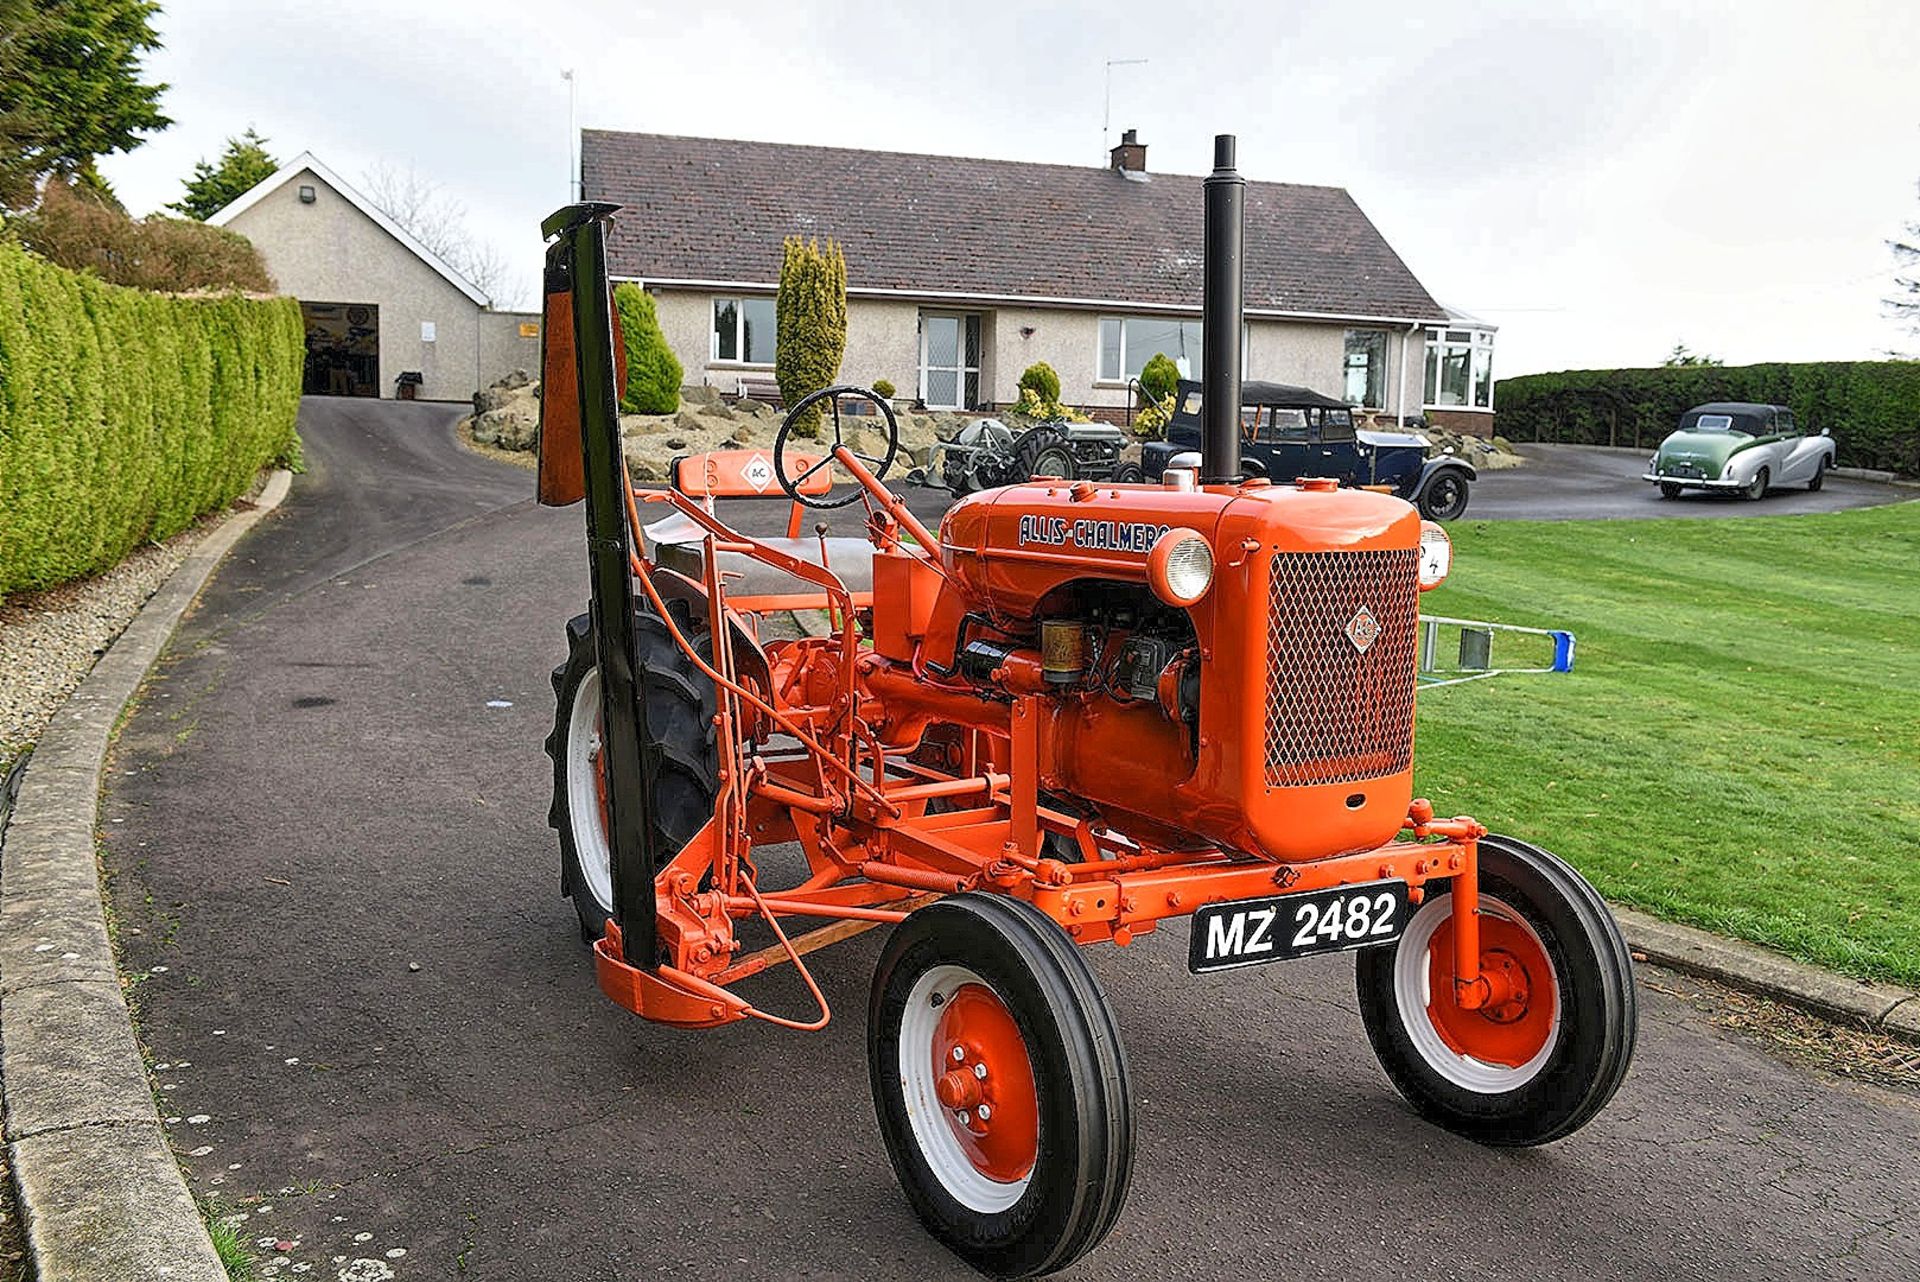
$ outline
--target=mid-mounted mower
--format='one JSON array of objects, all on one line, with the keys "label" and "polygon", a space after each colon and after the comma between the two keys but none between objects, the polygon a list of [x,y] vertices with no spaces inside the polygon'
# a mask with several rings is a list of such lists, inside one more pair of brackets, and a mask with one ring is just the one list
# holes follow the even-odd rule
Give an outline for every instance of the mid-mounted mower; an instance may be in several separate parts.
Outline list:
[{"label": "mid-mounted mower", "polygon": [[[583,204],[548,219],[546,366],[538,485],[543,502],[586,501],[592,608],[569,624],[552,749],[563,872],[606,995],[646,1019],[701,1029],[747,1019],[817,1030],[830,1018],[808,960],[825,946],[888,925],[866,1017],[870,1083],[883,1141],[910,1203],[937,1238],[982,1270],[1021,1277],[1060,1269],[1097,1245],[1116,1220],[1128,1188],[1135,1125],[1127,1062],[1115,1018],[1080,949],[1130,943],[1168,919],[1190,917],[1189,969],[1203,973],[1314,953],[1354,949],[1361,1021],[1388,1076],[1423,1117],[1490,1145],[1534,1145],[1569,1135],[1602,1109],[1628,1070],[1636,1012],[1628,952],[1600,896],[1552,854],[1412,797],[1419,593],[1443,581],[1452,555],[1446,535],[1402,499],[1311,478],[1284,485],[1239,474],[1239,345],[1208,346],[1203,463],[1150,485],[1032,480],[969,496],[946,512],[936,537],[884,485],[898,433],[887,401],[855,388],[828,388],[795,404],[768,454],[734,450],[681,459],[664,489],[635,490],[621,460],[604,235],[613,206]],[[1240,331],[1243,184],[1224,136],[1206,185],[1204,324],[1215,335]],[[781,964],[795,967],[818,1009],[796,1018],[757,1006],[745,981]],[[784,538],[736,530],[715,502],[772,493],[792,503]],[[885,451],[861,454],[841,436],[841,405],[868,398],[888,426]],[[864,538],[802,534],[802,509],[864,504]],[[763,621],[795,608],[826,611],[831,635],[774,641]],[[797,843],[805,869],[777,887],[759,871],[770,846]],[[822,413],[818,440],[800,435],[810,409]]]}]

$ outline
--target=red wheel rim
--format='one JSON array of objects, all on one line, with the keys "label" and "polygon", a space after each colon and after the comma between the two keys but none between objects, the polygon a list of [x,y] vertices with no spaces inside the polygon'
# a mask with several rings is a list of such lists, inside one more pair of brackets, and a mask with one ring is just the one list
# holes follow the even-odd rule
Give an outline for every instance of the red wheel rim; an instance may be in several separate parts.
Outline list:
[{"label": "red wheel rim", "polygon": [[1459,1006],[1453,976],[1453,924],[1450,916],[1434,932],[1428,944],[1428,1016],[1442,1041],[1456,1053],[1489,1064],[1517,1069],[1531,1062],[1547,1045],[1554,1032],[1555,974],[1550,957],[1527,928],[1505,917],[1483,912],[1479,917],[1482,974],[1489,984],[1489,999],[1477,1009]]},{"label": "red wheel rim", "polygon": [[1012,1184],[1031,1173],[1038,1156],[1038,1106],[1031,1061],[1017,1025],[1005,1004],[985,984],[967,983],[955,990],[943,1007],[933,1037],[934,1074],[937,1093],[950,1128],[973,1167],[993,1180]]}]

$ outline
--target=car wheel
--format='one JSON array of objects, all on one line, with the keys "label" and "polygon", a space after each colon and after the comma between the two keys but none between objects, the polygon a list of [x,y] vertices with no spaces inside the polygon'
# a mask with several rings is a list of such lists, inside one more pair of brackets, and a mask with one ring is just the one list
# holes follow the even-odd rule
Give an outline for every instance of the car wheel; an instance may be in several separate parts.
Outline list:
[{"label": "car wheel", "polygon": [[1436,521],[1450,521],[1461,515],[1468,505],[1468,485],[1462,477],[1452,472],[1444,472],[1432,480],[1420,494],[1418,504],[1423,516]]},{"label": "car wheel", "polygon": [[1677,499],[1682,494],[1682,486],[1676,483],[1668,482],[1659,482],[1659,493],[1661,498],[1667,500]]},{"label": "car wheel", "polygon": [[1757,501],[1764,498],[1768,488],[1770,479],[1770,471],[1763,466],[1743,492],[1745,498],[1750,501]]},{"label": "car wheel", "polygon": [[1816,469],[1807,486],[1808,492],[1817,492],[1822,489],[1828,465],[1827,458],[1823,457],[1816,463]]}]

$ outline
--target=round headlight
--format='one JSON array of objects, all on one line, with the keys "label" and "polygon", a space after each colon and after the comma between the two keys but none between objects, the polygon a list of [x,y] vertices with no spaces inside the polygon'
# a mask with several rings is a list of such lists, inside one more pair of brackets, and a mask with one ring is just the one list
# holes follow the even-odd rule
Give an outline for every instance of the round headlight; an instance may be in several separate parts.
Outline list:
[{"label": "round headlight", "polygon": [[1422,522],[1419,552],[1419,590],[1426,591],[1438,587],[1444,582],[1450,570],[1452,548],[1449,537],[1439,523],[1426,519]]},{"label": "round headlight", "polygon": [[1214,574],[1214,558],[1210,545],[1204,536],[1192,530],[1173,529],[1160,536],[1150,551],[1147,564],[1149,583],[1156,596],[1166,604],[1184,608],[1200,600],[1210,588]]}]

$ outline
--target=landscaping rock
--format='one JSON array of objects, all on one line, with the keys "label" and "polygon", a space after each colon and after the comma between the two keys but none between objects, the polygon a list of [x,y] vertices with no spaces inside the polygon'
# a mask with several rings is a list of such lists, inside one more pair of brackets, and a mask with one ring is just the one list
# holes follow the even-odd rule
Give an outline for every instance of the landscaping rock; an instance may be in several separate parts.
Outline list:
[{"label": "landscaping rock", "polygon": [[708,406],[721,404],[721,390],[708,384],[683,388],[681,395],[683,403],[696,406]]}]

